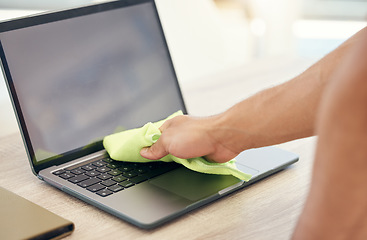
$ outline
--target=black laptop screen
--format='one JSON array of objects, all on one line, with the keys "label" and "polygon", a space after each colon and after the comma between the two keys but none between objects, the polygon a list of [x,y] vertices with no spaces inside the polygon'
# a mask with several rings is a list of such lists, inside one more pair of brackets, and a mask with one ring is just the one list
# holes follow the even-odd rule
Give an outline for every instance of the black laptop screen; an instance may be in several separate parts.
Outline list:
[{"label": "black laptop screen", "polygon": [[7,77],[14,89],[22,116],[23,124],[30,141],[29,148],[33,154],[32,158],[35,163],[99,141],[106,135],[122,130],[141,126],[147,122],[159,120],[180,109],[184,110],[184,106],[171,61],[154,4],[149,2],[142,4],[101,11],[13,30],[1,32],[0,37],[3,53],[9,72]]}]

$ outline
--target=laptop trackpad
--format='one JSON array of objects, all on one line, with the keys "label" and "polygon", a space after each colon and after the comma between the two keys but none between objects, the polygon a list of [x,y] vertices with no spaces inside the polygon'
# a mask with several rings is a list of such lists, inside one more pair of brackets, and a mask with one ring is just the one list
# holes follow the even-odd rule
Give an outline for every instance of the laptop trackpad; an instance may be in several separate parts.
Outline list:
[{"label": "laptop trackpad", "polygon": [[218,175],[206,174],[193,171],[183,167],[182,167],[175,170],[155,178],[150,181],[150,183],[156,186],[171,192],[192,201],[196,201],[208,197],[217,193],[221,190],[237,183],[241,181],[233,176]]}]

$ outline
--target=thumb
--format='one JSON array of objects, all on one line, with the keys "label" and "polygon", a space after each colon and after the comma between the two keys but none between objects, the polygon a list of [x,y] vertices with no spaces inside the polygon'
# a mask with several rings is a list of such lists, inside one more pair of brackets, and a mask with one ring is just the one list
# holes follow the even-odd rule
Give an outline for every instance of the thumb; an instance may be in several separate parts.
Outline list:
[{"label": "thumb", "polygon": [[153,160],[158,160],[162,158],[167,155],[168,155],[168,153],[165,149],[161,143],[159,140],[151,146],[149,147],[142,148],[140,152],[140,155],[145,158]]}]

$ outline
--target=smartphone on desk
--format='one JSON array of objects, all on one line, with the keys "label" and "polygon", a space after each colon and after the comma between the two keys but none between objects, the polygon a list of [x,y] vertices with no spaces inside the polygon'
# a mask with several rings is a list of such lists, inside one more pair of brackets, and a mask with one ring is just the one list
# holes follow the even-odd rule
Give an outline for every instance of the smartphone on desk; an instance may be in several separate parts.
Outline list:
[{"label": "smartphone on desk", "polygon": [[74,224],[68,220],[67,220],[28,200],[5,189],[0,186],[0,239],[5,239],[9,240],[16,239],[35,239],[39,240],[46,239],[59,239],[72,233],[74,229]]}]

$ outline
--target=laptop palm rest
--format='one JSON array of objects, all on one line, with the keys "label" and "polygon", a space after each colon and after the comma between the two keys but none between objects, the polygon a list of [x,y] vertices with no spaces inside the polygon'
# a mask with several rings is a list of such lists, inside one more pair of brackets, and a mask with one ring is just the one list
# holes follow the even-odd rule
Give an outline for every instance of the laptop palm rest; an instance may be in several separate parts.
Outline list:
[{"label": "laptop palm rest", "polygon": [[183,167],[153,179],[149,183],[187,199],[191,201],[197,201],[218,193],[218,191],[238,183],[242,181],[232,176],[218,175],[205,174],[193,171],[192,171]]}]

